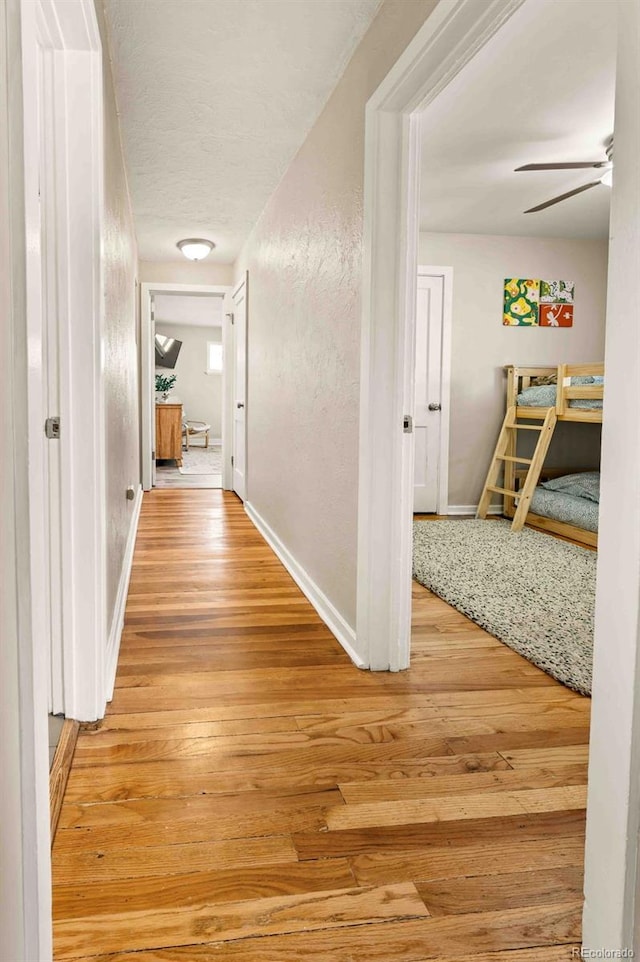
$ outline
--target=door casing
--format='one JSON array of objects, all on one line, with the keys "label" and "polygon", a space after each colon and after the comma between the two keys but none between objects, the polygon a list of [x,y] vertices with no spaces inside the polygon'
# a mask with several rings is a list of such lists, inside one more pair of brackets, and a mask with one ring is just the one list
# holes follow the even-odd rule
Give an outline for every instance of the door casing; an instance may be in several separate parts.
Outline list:
[{"label": "door casing", "polygon": [[[105,433],[103,386],[103,309],[101,255],[103,212],[103,125],[101,40],[93,4],[87,0],[25,0],[21,3],[24,132],[25,217],[28,241],[26,254],[29,402],[29,429],[32,608],[35,638],[49,640],[50,710],[85,722],[102,717],[106,699],[105,660],[107,638],[106,595]],[[47,410],[47,368],[59,381],[59,410]],[[44,417],[58,415],[61,420],[60,441],[44,439]],[[48,445],[58,446],[55,475],[47,476]],[[57,363],[49,364],[48,332],[56,337]],[[56,550],[49,555],[50,534]],[[61,630],[52,633],[52,620]]]},{"label": "door casing", "polygon": [[141,462],[143,491],[151,490],[154,480],[152,455],[155,430],[155,400],[154,383],[155,369],[154,328],[155,324],[152,314],[153,294],[200,296],[216,296],[224,298],[224,320],[222,328],[224,363],[223,383],[222,446],[223,465],[222,486],[224,490],[231,490],[232,386],[233,379],[229,375],[228,359],[232,352],[230,316],[233,310],[231,298],[232,288],[227,286],[156,283],[140,283],[140,306],[141,328],[140,344],[141,426]]},{"label": "door casing", "polygon": [[[402,434],[403,414],[410,413],[414,363],[415,295],[419,218],[420,113],[520,7],[536,0],[441,0],[372,97],[366,107],[360,453],[356,646],[368,668],[397,670],[408,667],[411,620],[411,506],[414,463],[411,436]],[[637,160],[640,131],[639,76],[640,0],[619,0],[611,5],[619,24],[615,128],[616,166],[613,184],[605,358],[608,384],[604,414],[593,698],[588,796],[583,947],[591,951],[640,949],[640,924],[634,936],[640,829],[640,561],[640,444],[629,418],[640,393],[640,355],[637,323],[625,296],[625,277],[635,276],[640,255],[640,175]]]},{"label": "door casing", "polygon": [[[232,443],[234,462],[232,474],[232,487],[244,503],[248,500],[247,445],[248,383],[248,271],[233,292],[232,299],[234,308],[233,345],[233,409],[232,413],[233,423]],[[240,471],[238,468],[238,461],[243,465]]]}]

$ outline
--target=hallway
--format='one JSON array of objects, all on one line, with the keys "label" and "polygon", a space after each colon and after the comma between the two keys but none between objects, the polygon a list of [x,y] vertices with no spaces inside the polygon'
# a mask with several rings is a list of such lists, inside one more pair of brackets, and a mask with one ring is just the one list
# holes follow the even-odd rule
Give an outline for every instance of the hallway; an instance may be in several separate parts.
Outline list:
[{"label": "hallway", "polygon": [[80,732],[53,853],[55,959],[97,959],[114,962],[232,962],[419,962],[430,960],[489,962],[557,962],[570,959],[580,934],[586,768],[590,701],[562,687],[419,586],[415,586],[412,669],[398,674],[360,672],[354,667],[250,521],[236,496],[212,490],[154,490],[143,501],[114,698],[100,730]]}]

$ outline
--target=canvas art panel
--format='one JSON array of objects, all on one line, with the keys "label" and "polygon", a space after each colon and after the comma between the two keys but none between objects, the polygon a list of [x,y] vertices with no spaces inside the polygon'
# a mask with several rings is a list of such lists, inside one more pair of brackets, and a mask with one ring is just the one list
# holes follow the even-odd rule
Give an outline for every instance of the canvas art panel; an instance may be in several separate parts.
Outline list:
[{"label": "canvas art panel", "polygon": [[504,284],[503,325],[517,327],[573,327],[573,306],[575,286],[573,281],[514,278],[506,278]]}]

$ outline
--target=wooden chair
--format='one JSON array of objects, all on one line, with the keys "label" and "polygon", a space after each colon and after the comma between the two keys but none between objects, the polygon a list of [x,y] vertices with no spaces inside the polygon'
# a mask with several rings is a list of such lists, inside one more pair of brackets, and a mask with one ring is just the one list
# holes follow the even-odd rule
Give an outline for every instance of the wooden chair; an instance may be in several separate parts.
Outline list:
[{"label": "wooden chair", "polygon": [[204,435],[205,439],[204,447],[208,449],[209,443],[209,438],[210,426],[207,422],[192,420],[183,420],[182,433],[185,440],[185,444],[186,450],[189,450],[189,442],[191,437]]}]

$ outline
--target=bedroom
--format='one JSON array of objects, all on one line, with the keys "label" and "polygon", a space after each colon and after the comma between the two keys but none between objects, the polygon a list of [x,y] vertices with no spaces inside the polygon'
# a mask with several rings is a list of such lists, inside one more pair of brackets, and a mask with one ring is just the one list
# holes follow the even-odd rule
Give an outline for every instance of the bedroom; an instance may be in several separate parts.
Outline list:
[{"label": "bedroom", "polygon": [[[590,2],[588,18],[580,5],[549,3],[525,5],[424,112],[422,119],[421,191],[419,265],[434,274],[447,268],[443,304],[450,303],[449,333],[425,346],[420,323],[431,329],[433,318],[419,316],[434,309],[436,324],[446,324],[446,310],[429,295],[418,313],[417,385],[423,396],[416,396],[416,514],[473,517],[480,502],[507,407],[508,367],[537,368],[544,381],[555,374],[558,364],[597,364],[603,361],[607,281],[609,190],[606,175],[612,134],[615,78],[615,26],[608,3]],[[597,474],[600,458],[601,400],[590,400],[590,422],[556,423],[540,479],[543,501],[563,499],[564,476],[579,474],[570,490],[589,489],[584,503],[589,521],[565,516],[591,530],[555,528],[576,542],[594,544],[597,524]],[[541,592],[536,607],[521,608],[522,599],[509,580],[499,589],[494,563],[496,547],[474,556],[473,548],[449,556],[449,569],[460,569],[470,550],[487,583],[508,600],[506,621],[483,617],[483,604],[492,609],[492,600],[478,596],[478,584],[467,584],[456,602],[457,587],[431,572],[418,543],[413,563],[421,581],[509,645],[515,618],[529,623],[516,629],[516,650],[530,658],[521,637],[548,601],[548,590],[534,564],[528,575]],[[536,323],[519,323],[516,310],[505,324],[504,308],[509,299],[508,284],[527,280],[567,282],[573,317],[557,325],[548,321],[544,295],[535,305]],[[535,421],[529,420],[502,452],[507,471],[488,481],[497,489],[523,484],[536,447]],[[552,657],[534,662],[578,691],[587,691],[591,665],[559,670]],[[555,406],[556,386],[525,379],[518,386],[543,392],[548,406]],[[503,515],[505,497],[501,491],[488,492],[488,515]],[[437,374],[429,380],[429,353],[438,355]],[[586,393],[603,394],[598,373]],[[530,165],[567,164],[551,170],[517,168]],[[585,625],[593,615],[591,599],[583,612]],[[571,554],[558,562],[569,572],[573,563]],[[415,587],[413,604],[419,606],[424,589]],[[555,616],[569,603],[561,596]],[[414,632],[414,652],[421,633]],[[544,630],[554,634],[553,620]],[[420,430],[431,440],[420,442]],[[590,661],[590,650],[578,660]]]}]

